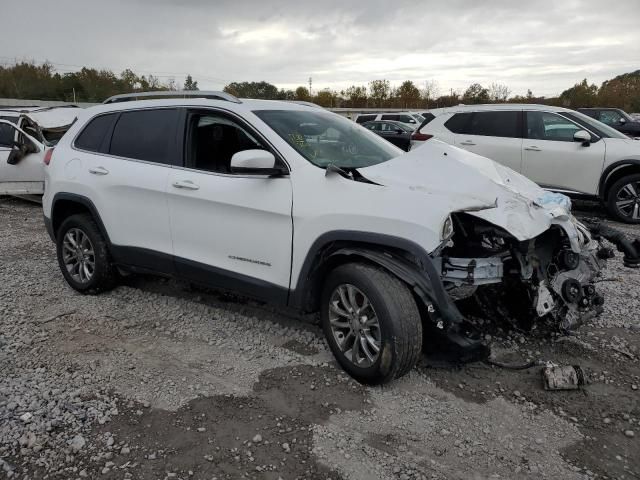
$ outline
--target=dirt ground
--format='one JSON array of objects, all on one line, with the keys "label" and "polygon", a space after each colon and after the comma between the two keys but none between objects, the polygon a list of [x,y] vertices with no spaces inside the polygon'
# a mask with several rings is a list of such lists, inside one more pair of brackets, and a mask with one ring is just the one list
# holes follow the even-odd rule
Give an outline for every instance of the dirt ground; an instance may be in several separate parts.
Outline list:
[{"label": "dirt ground", "polygon": [[[0,197],[0,478],[209,479],[474,479],[497,478],[640,479],[640,272],[622,268],[619,258],[610,261],[599,289],[606,298],[605,314],[568,337],[535,331],[527,334],[487,323],[484,334],[501,360],[518,362],[536,358],[584,368],[592,382],[581,390],[552,392],[543,390],[539,367],[516,371],[478,363],[455,365],[434,356],[425,356],[413,372],[388,386],[364,387],[341,372],[326,346],[316,319],[215,291],[204,291],[179,282],[154,277],[130,276],[114,291],[98,296],[82,296],[66,285],[58,269],[54,247],[45,232],[39,205]],[[601,215],[593,204],[579,204],[577,215]],[[640,236],[640,227],[621,226],[626,232]]]}]

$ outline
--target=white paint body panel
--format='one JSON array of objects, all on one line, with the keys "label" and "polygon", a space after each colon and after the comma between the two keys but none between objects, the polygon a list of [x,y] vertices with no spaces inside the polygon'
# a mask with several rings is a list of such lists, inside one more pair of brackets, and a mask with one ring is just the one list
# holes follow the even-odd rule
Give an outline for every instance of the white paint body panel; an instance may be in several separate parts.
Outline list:
[{"label": "white paint body panel", "polygon": [[[266,281],[289,288],[292,229],[291,209],[292,191],[290,177],[271,178],[256,176],[223,175],[184,169],[170,169],[168,199],[174,256]],[[174,187],[176,182],[190,182],[196,190]]]},{"label": "white paint body panel", "polygon": [[[361,175],[377,184],[350,180],[312,165],[253,113],[257,109],[308,110],[313,108],[290,103],[248,100],[241,103],[196,99],[152,100],[87,108],[58,145],[46,173],[49,185],[43,198],[44,216],[51,217],[52,199],[57,192],[69,192],[85,196],[93,201],[114,244],[144,248],[170,254],[210,266],[241,274],[279,286],[295,288],[304,262],[314,241],[329,231],[344,230],[390,235],[410,240],[430,253],[442,242],[442,229],[449,213],[464,210],[506,229],[520,240],[534,237],[555,224],[561,224],[572,238],[576,239],[575,221],[564,205],[540,202],[546,192],[519,174],[488,159],[435,140],[405,154],[398,150],[398,157],[378,165],[360,169]],[[71,147],[72,140],[91,117],[98,113],[137,108],[175,106],[224,109],[240,116],[265,137],[291,169],[288,177],[270,178],[215,174],[82,152]],[[174,188],[175,182],[191,182],[197,189]],[[108,175],[93,175],[88,171],[100,167],[108,171]]]},{"label": "white paint body panel", "polygon": [[0,194],[4,195],[33,194],[40,194],[44,193],[44,177],[43,160],[46,149],[47,148],[20,128],[20,119],[17,125],[5,120],[0,120],[0,123],[8,125],[15,130],[14,140],[17,140],[19,132],[31,140],[38,148],[40,152],[32,153],[27,155],[14,165],[7,163],[8,158],[11,151],[10,147],[0,145]]}]

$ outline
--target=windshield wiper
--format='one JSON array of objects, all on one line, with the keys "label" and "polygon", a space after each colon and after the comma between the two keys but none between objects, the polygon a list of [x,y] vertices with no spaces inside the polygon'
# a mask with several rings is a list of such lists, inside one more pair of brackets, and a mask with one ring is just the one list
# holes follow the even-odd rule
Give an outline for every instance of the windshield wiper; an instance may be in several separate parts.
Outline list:
[{"label": "windshield wiper", "polygon": [[331,163],[326,166],[326,169],[325,176],[329,176],[329,174],[334,173],[338,174],[345,178],[352,180],[354,180],[353,173],[345,170],[340,167],[336,166],[335,164]]}]

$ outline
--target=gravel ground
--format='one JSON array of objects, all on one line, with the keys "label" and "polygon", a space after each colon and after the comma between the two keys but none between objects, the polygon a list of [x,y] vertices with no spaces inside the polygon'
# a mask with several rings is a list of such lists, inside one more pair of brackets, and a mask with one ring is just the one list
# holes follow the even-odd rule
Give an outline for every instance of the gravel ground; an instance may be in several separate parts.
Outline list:
[{"label": "gravel ground", "polygon": [[[188,285],[153,277],[132,276],[111,293],[85,297],[68,288],[58,269],[54,247],[44,231],[40,206],[2,197],[0,209],[0,478],[209,479],[328,479],[640,478],[640,319],[640,272],[623,269],[618,259],[611,261],[600,287],[607,301],[604,315],[571,336],[527,335],[487,325],[486,335],[502,359],[543,359],[565,364],[580,364],[593,380],[583,391],[549,392],[542,390],[539,368],[522,371],[500,369],[479,363],[457,367],[426,356],[410,375],[385,387],[363,387],[346,376],[335,364],[314,317],[307,317],[217,292],[197,290]],[[580,205],[590,215],[599,213],[590,205]],[[640,236],[640,228],[624,226],[625,230]]]}]

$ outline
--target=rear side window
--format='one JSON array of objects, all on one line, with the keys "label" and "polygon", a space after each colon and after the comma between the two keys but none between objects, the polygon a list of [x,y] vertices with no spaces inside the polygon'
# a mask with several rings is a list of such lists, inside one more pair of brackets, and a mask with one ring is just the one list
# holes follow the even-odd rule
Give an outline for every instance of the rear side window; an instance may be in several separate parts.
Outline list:
[{"label": "rear side window", "polygon": [[109,114],[96,117],[89,122],[84,128],[75,141],[75,146],[76,148],[93,152],[100,152],[105,136],[110,129],[117,114]]},{"label": "rear side window", "polygon": [[468,133],[468,126],[472,117],[472,113],[456,113],[448,120],[444,124],[445,127],[452,132],[457,134]]},{"label": "rear side window", "polygon": [[128,111],[121,114],[114,128],[109,151],[111,155],[159,163],[172,164],[176,163],[177,159],[175,144],[176,130],[178,118],[178,109],[156,109],[152,110]]},{"label": "rear side window", "polygon": [[417,123],[416,119],[409,115],[399,115],[399,120],[400,122],[413,124]]},{"label": "rear side window", "polygon": [[360,124],[375,120],[376,116],[377,115],[361,115],[357,117],[356,122]]},{"label": "rear side window", "polygon": [[475,112],[472,116],[471,121],[466,134],[484,136],[502,137],[511,138],[520,138],[520,122],[521,114],[517,111],[495,111],[493,112]]},{"label": "rear side window", "polygon": [[394,114],[386,114],[381,116],[381,120],[385,120],[398,121],[400,120],[400,115]]}]

